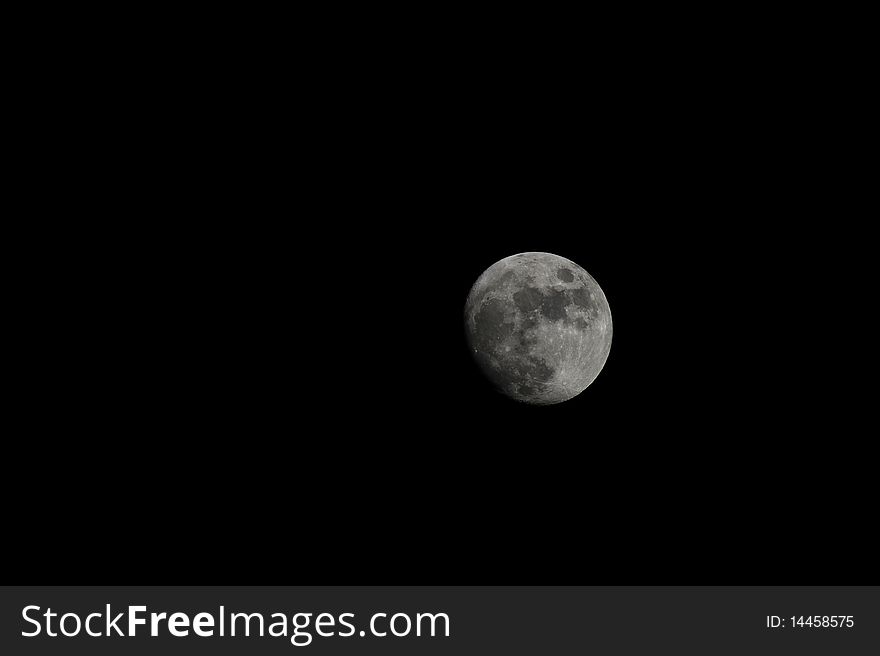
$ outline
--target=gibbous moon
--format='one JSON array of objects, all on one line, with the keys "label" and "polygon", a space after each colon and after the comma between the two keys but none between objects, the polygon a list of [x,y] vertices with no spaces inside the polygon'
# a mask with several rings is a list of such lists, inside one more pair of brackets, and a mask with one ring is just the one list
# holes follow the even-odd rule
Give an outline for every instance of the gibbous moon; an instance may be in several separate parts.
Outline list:
[{"label": "gibbous moon", "polygon": [[465,307],[466,336],[471,353],[481,370],[500,392],[518,401],[540,405],[555,404],[572,398],[589,386],[602,370],[609,353],[612,337],[612,319],[607,299],[596,281],[582,268],[568,259],[550,253],[527,252],[505,258],[489,267],[477,280],[470,291]]}]

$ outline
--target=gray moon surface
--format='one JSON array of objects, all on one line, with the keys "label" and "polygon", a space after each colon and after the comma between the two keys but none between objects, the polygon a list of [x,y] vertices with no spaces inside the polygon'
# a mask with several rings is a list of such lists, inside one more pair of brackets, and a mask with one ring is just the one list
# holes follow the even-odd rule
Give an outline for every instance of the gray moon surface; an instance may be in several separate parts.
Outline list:
[{"label": "gray moon surface", "polygon": [[472,356],[489,381],[501,392],[517,401],[540,405],[559,403],[572,398],[588,387],[600,373],[608,357],[612,339],[612,320],[608,302],[597,282],[580,266],[561,256],[540,252],[526,252],[505,258],[490,266],[477,280],[470,291],[465,306],[466,337]]}]

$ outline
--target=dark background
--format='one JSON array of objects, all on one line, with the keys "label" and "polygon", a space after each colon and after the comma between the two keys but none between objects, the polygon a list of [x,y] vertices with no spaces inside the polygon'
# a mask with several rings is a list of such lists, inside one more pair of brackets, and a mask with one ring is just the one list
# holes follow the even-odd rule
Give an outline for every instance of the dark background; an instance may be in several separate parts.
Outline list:
[{"label": "dark background", "polygon": [[[809,119],[792,108],[797,78],[741,74],[743,58],[702,58],[693,50],[608,36],[588,41],[547,38],[547,45],[505,50],[473,45],[371,47],[369,57],[330,49],[281,55],[270,39],[243,66],[240,53],[164,60],[133,55],[114,65],[103,51],[75,71],[62,57],[44,63],[55,102],[33,105],[33,142],[19,169],[29,181],[24,231],[6,242],[16,305],[12,405],[23,417],[7,444],[6,538],[17,583],[268,584],[868,583],[869,459],[858,428],[818,389],[842,386],[833,369],[844,333],[837,325],[845,295],[824,276],[843,236],[832,220],[819,231],[809,223],[846,198],[808,177],[818,138],[802,138]],[[555,252],[582,265],[603,286],[613,314],[614,340],[606,367],[591,387],[570,402],[542,409],[519,405],[496,395],[482,382],[463,345],[462,311],[471,283],[498,258],[528,250]]]}]

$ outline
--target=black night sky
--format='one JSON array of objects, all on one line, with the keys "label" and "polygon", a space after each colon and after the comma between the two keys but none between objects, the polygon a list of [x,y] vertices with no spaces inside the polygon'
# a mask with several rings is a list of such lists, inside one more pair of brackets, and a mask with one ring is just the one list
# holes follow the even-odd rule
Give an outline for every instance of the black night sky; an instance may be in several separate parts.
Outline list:
[{"label": "black night sky", "polygon": [[[831,478],[866,458],[816,448],[820,435],[790,427],[794,413],[779,391],[790,372],[782,354],[790,340],[785,317],[793,310],[784,258],[794,247],[768,227],[784,205],[768,186],[742,174],[745,160],[756,167],[743,126],[720,129],[704,93],[701,113],[682,100],[693,89],[613,51],[602,66],[479,68],[458,61],[460,75],[442,76],[440,61],[401,75],[359,75],[355,61],[342,69],[354,83],[315,74],[320,93],[288,96],[275,85],[265,98],[251,76],[247,103],[214,103],[207,83],[191,93],[187,121],[155,118],[122,149],[141,154],[131,168],[109,166],[99,190],[74,179],[51,194],[63,216],[94,216],[55,227],[42,222],[20,243],[27,260],[33,365],[16,387],[29,401],[30,431],[5,461],[8,468],[27,470],[36,497],[8,512],[6,531],[29,582],[246,583],[797,583],[819,552],[852,573],[859,559],[843,559],[844,545],[865,544],[858,501],[830,512],[831,495],[815,500],[817,470],[828,490],[841,490]],[[608,362],[595,382],[576,399],[548,408],[519,405],[493,392],[471,361],[464,343],[463,308],[470,285],[500,258],[524,251],[555,252],[581,265],[599,282],[610,303],[615,332]],[[852,475],[847,499],[862,499],[861,476]],[[810,583],[841,580],[820,567]]]}]

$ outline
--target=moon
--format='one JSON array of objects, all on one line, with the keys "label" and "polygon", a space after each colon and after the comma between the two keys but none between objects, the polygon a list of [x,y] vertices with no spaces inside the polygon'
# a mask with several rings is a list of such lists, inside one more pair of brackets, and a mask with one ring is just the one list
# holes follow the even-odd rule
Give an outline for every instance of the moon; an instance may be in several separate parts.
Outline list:
[{"label": "moon", "polygon": [[468,346],[478,366],[497,390],[517,401],[538,405],[556,404],[571,399],[588,387],[600,373],[608,357],[612,339],[612,320],[608,301],[598,283],[580,266],[562,256],[541,252],[525,252],[505,258],[490,266],[475,282],[465,303],[465,326]]}]

